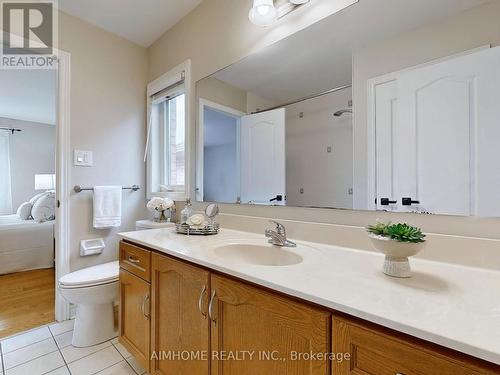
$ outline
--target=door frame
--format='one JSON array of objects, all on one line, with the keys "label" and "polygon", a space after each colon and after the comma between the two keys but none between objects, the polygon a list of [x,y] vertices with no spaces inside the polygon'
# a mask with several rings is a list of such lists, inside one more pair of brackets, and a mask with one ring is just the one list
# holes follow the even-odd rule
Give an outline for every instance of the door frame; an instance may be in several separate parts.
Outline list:
[{"label": "door frame", "polygon": [[[204,201],[204,136],[204,109],[207,107],[224,113],[232,117],[236,118],[237,122],[237,146],[236,144],[237,152],[238,177],[240,174],[240,140],[241,118],[248,114],[238,110],[200,97],[199,99],[197,133],[196,162],[196,183],[195,185],[196,201],[200,202]],[[238,189],[236,190],[240,191],[239,185],[240,181],[239,176],[237,179]]]},{"label": "door frame", "polygon": [[[70,134],[70,123],[71,77],[71,53],[53,47],[53,57],[57,59],[58,65],[56,71],[57,82],[56,117],[56,148],[55,152],[56,162],[56,217],[54,227],[55,275],[55,321],[62,321],[70,319],[70,303],[58,291],[58,280],[70,272],[70,255],[71,251],[70,242],[70,196],[71,192],[70,179],[71,143]],[[10,33],[11,40],[23,41],[23,37]],[[0,32],[5,33],[1,28]]]},{"label": "door frame", "polygon": [[70,242],[70,198],[71,194],[70,177],[71,146],[70,131],[71,67],[71,54],[61,50],[55,50],[58,60],[57,78],[58,82],[56,141],[56,195],[58,203],[55,232],[55,318],[58,322],[70,319],[70,304],[60,293],[58,289],[58,280],[63,276],[70,272],[70,255],[71,251]]}]

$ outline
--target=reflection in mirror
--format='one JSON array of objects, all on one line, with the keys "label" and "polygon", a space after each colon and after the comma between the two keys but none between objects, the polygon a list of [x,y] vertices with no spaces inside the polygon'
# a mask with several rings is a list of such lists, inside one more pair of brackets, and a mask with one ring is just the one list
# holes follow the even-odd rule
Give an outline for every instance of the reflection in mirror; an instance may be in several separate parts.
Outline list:
[{"label": "reflection in mirror", "polygon": [[207,206],[205,210],[205,215],[209,218],[210,224],[213,224],[214,220],[214,219],[219,213],[219,208],[217,204],[213,204],[213,203]]},{"label": "reflection in mirror", "polygon": [[500,182],[498,145],[500,137],[498,122],[500,115],[500,31],[496,28],[500,2],[489,0],[421,0],[373,0],[362,1],[197,82],[197,200],[233,203],[335,208],[458,215],[500,216]]}]

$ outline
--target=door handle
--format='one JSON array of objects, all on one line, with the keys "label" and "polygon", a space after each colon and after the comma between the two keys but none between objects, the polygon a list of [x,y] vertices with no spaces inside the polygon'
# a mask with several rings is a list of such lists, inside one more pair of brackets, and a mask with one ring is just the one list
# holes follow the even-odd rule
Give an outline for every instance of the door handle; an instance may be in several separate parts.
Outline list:
[{"label": "door handle", "polygon": [[402,205],[405,206],[410,206],[414,204],[420,204],[420,201],[416,200],[411,199],[413,198],[408,197],[404,197],[403,199],[402,197]]},{"label": "door handle", "polygon": [[214,317],[213,312],[213,304],[216,297],[216,291],[214,290],[211,297],[208,308],[208,314],[211,320],[215,325],[216,323],[216,317]]},{"label": "door handle", "polygon": [[391,204],[397,204],[397,201],[391,201],[390,198],[381,198],[380,201],[380,205],[385,206],[389,206]]},{"label": "door handle", "polygon": [[146,315],[145,308],[146,303],[150,298],[149,294],[147,294],[144,299],[141,306],[141,310],[145,318],[146,317],[149,321],[150,317],[149,313],[147,314]]},{"label": "door handle", "polygon": [[269,200],[271,202],[275,201],[280,202],[284,201],[283,200],[283,196],[281,195],[277,195],[277,196]]},{"label": "door handle", "polygon": [[203,311],[202,305],[203,303],[203,297],[207,290],[207,289],[206,285],[204,285],[201,291],[198,302],[198,307],[200,312],[205,319],[207,318],[207,313]]}]

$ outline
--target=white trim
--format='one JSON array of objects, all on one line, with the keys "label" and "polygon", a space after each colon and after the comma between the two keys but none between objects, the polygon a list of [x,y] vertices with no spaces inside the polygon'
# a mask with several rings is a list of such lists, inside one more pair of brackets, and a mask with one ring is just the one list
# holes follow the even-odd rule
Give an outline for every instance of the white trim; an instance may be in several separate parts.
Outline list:
[{"label": "white trim", "polygon": [[55,317],[57,321],[61,321],[70,319],[70,304],[61,295],[58,290],[57,285],[59,278],[70,272],[70,193],[71,189],[70,184],[70,163],[71,159],[70,126],[71,72],[71,54],[60,50],[56,52],[58,59],[58,100],[56,132],[57,137],[56,172],[56,189],[57,199],[60,204],[57,210],[55,236],[55,274],[56,292],[55,299],[56,303],[55,310]]},{"label": "white trim", "polygon": [[[239,158],[240,140],[240,129],[241,117],[246,115],[246,113],[211,101],[203,98],[199,98],[198,112],[198,121],[196,129],[197,133],[196,159],[196,183],[195,198],[197,202],[204,202],[204,191],[203,187],[204,175],[204,130],[203,126],[204,122],[204,107],[208,107],[226,113],[235,117],[238,119],[237,130],[237,150],[238,158],[237,162],[238,168],[238,175],[240,172],[240,162]],[[240,181],[240,178],[238,178],[238,185]]]},{"label": "white trim", "polygon": [[191,61],[190,58],[148,84],[147,87],[147,124],[149,124],[151,114],[152,102],[152,96],[179,81],[184,73],[185,99],[185,119],[186,123],[185,128],[185,187],[183,192],[151,192],[151,178],[152,172],[150,160],[151,160],[151,146],[148,150],[146,172],[146,197],[149,199],[155,196],[167,197],[178,201],[185,200],[189,197],[191,184],[190,165],[191,167],[190,143],[191,129],[191,108],[192,96],[191,73]]}]

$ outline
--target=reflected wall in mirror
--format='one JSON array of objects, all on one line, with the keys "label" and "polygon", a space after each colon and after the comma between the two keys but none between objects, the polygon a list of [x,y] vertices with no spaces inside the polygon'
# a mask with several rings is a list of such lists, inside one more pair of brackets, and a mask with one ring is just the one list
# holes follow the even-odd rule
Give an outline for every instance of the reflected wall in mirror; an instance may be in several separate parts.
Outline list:
[{"label": "reflected wall in mirror", "polygon": [[362,1],[212,75],[197,82],[197,201],[334,208],[457,215],[500,216],[500,155],[497,151],[500,140],[500,30],[496,27],[500,9],[500,2],[488,0],[422,0],[374,0]]}]

